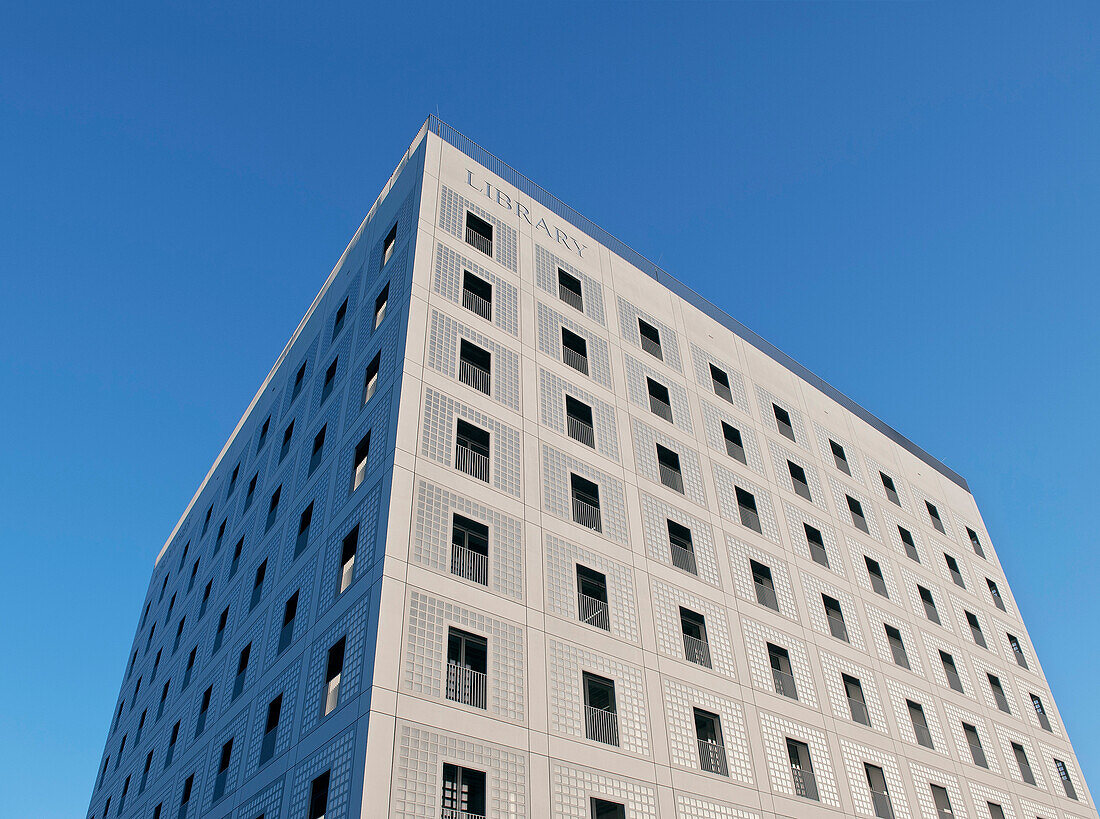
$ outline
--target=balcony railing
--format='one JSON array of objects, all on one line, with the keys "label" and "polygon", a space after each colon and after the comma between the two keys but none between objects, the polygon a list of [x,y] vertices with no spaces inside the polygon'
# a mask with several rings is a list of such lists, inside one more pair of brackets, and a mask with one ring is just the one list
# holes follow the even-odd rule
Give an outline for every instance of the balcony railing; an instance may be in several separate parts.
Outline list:
[{"label": "balcony railing", "polygon": [[741,524],[760,533],[761,527],[759,516],[757,512],[744,506],[739,506],[739,515]]},{"label": "balcony railing", "polygon": [[652,355],[661,360],[663,360],[663,356],[660,343],[649,338],[643,335],[640,339],[642,349]]},{"label": "balcony railing", "polygon": [[728,776],[728,765],[724,745],[706,740],[697,740],[700,764],[701,769],[724,776]]},{"label": "balcony railing", "polygon": [[615,746],[619,746],[619,729],[617,716],[616,712],[585,705],[586,725],[586,737],[592,740]]},{"label": "balcony railing", "polygon": [[452,662],[448,662],[447,669],[447,678],[446,699],[482,709],[486,709],[487,675],[472,668],[464,667]]},{"label": "balcony railing", "polygon": [[604,601],[587,595],[582,592],[578,592],[578,598],[579,620],[609,632],[609,611],[608,604]]},{"label": "balcony railing", "polygon": [[589,375],[588,361],[587,356],[583,355],[568,347],[563,346],[563,360],[565,364],[586,375]]},{"label": "balcony railing", "polygon": [[871,797],[876,817],[880,819],[894,819],[895,816],[890,798],[887,792],[871,789]]},{"label": "balcony railing", "polygon": [[792,765],[791,767],[794,786],[796,794],[801,797],[819,801],[819,795],[815,776],[812,771],[803,769]]},{"label": "balcony railing", "polygon": [[1038,706],[1036,704],[1036,713],[1039,722],[1042,728],[1047,731],[1052,731],[1051,724],[1045,712],[1038,710]]},{"label": "balcony railing", "polygon": [[1018,760],[1021,776],[1026,784],[1036,785],[1036,779],[1030,764],[1023,760]]},{"label": "balcony railing", "polygon": [[848,700],[851,715],[854,721],[865,725],[870,726],[871,724],[867,707],[865,702],[849,697]]},{"label": "balcony railing", "polygon": [[669,404],[650,395],[650,407],[652,412],[670,422],[673,422],[672,408]]},{"label": "balcony railing", "polygon": [[260,756],[260,762],[261,764],[272,758],[274,754],[277,735],[277,730],[272,730],[265,733],[262,740]]},{"label": "balcony railing", "polygon": [[567,418],[567,432],[570,437],[590,447],[595,448],[594,430],[592,426],[570,415]]},{"label": "balcony railing", "polygon": [[776,692],[784,696],[797,700],[797,690],[793,676],[789,673],[773,668],[772,672],[774,687]]},{"label": "balcony railing", "polygon": [[337,674],[327,683],[323,705],[322,716],[328,715],[336,708],[338,701],[341,678],[342,674]]},{"label": "balcony railing", "polygon": [[708,642],[691,636],[687,634],[683,634],[683,639],[685,654],[685,658],[689,661],[708,668],[712,668],[711,656]]},{"label": "balcony railing", "polygon": [[598,532],[602,532],[602,526],[601,515],[599,507],[593,505],[577,497],[573,497],[573,513],[574,521]]},{"label": "balcony railing", "polygon": [[559,283],[559,295],[562,301],[579,311],[583,312],[583,296]]},{"label": "balcony railing", "polygon": [[482,585],[487,585],[488,575],[488,556],[457,544],[452,544],[451,557],[451,573]]},{"label": "balcony railing", "polygon": [[342,593],[351,583],[354,576],[355,559],[353,555],[351,558],[344,563],[341,572],[341,577],[339,591]]},{"label": "balcony railing", "polygon": [[759,603],[776,611],[779,610],[776,593],[773,588],[762,583],[758,582],[754,582],[757,599]]},{"label": "balcony railing", "polygon": [[464,289],[462,295],[462,306],[470,310],[479,316],[487,320],[491,320],[491,315],[492,303],[488,300],[468,289]]},{"label": "balcony railing", "polygon": [[682,570],[694,575],[698,574],[696,558],[693,551],[682,546],[676,543],[670,543],[672,564]]},{"label": "balcony railing", "polygon": [[677,492],[684,493],[682,473],[679,471],[659,462],[659,470],[661,483]]},{"label": "balcony railing", "polygon": [[988,761],[980,744],[969,744],[969,745],[975,764],[988,769]]},{"label": "balcony railing", "polygon": [[849,638],[845,622],[843,618],[835,615],[829,614],[827,616],[830,631],[833,637],[848,642]]},{"label": "balcony railing", "polygon": [[934,748],[933,740],[929,728],[925,725],[918,723],[914,723],[913,728],[916,740],[921,745],[930,748]]},{"label": "balcony railing", "polygon": [[473,388],[486,394],[490,394],[491,386],[491,377],[489,372],[464,359],[459,361],[459,381]]},{"label": "balcony railing", "polygon": [[485,815],[474,813],[460,809],[448,808],[442,808],[441,819],[485,819]]},{"label": "balcony railing", "polygon": [[461,471],[485,482],[489,482],[489,459],[487,455],[475,451],[459,443],[456,449],[456,460],[455,467]]},{"label": "balcony railing", "polygon": [[466,242],[487,255],[492,257],[492,240],[482,235],[467,225],[466,232]]}]

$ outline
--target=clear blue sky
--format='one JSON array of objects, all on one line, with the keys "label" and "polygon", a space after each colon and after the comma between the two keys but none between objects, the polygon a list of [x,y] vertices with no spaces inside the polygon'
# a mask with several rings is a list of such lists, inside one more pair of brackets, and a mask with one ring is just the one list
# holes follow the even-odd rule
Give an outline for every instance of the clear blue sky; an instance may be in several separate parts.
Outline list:
[{"label": "clear blue sky", "polygon": [[489,5],[466,3],[406,14],[401,2],[291,11],[278,4],[76,4],[6,3],[0,14],[0,538],[3,585],[0,612],[0,816],[83,816],[154,556],[266,372],[427,113],[434,112],[684,280],[969,478],[1089,778],[1100,788],[1100,716],[1094,699],[1100,660],[1096,502],[1100,224],[1100,5],[958,7],[952,3]]}]

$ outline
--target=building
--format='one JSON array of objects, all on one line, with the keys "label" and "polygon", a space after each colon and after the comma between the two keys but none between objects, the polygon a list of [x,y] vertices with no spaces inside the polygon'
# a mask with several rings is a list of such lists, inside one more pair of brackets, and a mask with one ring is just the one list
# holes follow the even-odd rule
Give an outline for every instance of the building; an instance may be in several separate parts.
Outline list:
[{"label": "building", "polygon": [[156,560],[88,812],[89,818],[340,819],[347,817],[552,817],[719,819],[863,816],[933,819],[1082,819],[1098,815],[974,498],[961,477],[693,292],[437,119],[427,120],[252,401]]}]

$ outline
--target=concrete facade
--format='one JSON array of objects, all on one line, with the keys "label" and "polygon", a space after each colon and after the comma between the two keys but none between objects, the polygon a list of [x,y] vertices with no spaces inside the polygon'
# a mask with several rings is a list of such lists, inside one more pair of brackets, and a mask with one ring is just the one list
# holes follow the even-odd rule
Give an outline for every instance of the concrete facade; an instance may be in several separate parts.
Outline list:
[{"label": "concrete facade", "polygon": [[420,132],[269,375],[157,558],[87,816],[330,819],[349,817],[665,817],[719,819],[820,816],[965,817],[1081,819],[1098,815],[975,501],[960,477],[695,294],[433,117]]}]

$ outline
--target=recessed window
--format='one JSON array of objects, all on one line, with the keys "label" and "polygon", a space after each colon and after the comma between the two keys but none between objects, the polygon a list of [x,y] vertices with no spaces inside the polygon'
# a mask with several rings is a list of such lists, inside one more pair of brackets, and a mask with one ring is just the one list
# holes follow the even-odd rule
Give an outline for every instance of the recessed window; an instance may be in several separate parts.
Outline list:
[{"label": "recessed window", "polygon": [[459,358],[458,377],[460,382],[488,395],[491,391],[491,356],[490,352],[462,338],[459,347]]},{"label": "recessed window", "polygon": [[614,746],[619,746],[619,732],[614,681],[588,672],[582,672],[586,726],[586,735],[588,739]]},{"label": "recessed window", "polygon": [[965,585],[958,562],[954,557],[944,552],[945,562],[948,568],[950,576],[955,584],[961,588],[965,589]]},{"label": "recessed window", "polygon": [[200,736],[205,727],[206,719],[209,711],[212,693],[212,686],[206,689],[200,699],[200,705],[194,737]]},{"label": "recessed window", "polygon": [[179,732],[181,724],[180,721],[177,721],[170,732],[170,738],[165,758],[164,768],[166,768],[171,764],[173,757],[175,748],[177,744]]},{"label": "recessed window", "polygon": [[1066,796],[1071,799],[1076,800],[1078,799],[1075,787],[1070,776],[1065,762],[1057,758],[1053,758],[1056,770],[1062,783]]},{"label": "recessed window", "polygon": [[303,362],[300,367],[296,372],[292,387],[291,401],[293,402],[300,393],[304,385],[305,373],[306,375],[307,362]]},{"label": "recessed window", "polygon": [[807,500],[812,502],[812,499],[807,479],[806,473],[803,467],[789,460],[787,464],[792,483],[793,488],[796,493]]},{"label": "recessed window", "polygon": [[229,578],[233,577],[238,569],[243,549],[244,539],[242,536],[235,545],[229,571]]},{"label": "recessed window", "polygon": [[218,772],[214,779],[214,792],[213,801],[216,802],[225,795],[225,783],[229,776],[229,763],[233,756],[233,740],[232,737],[222,746],[221,756],[218,761]]},{"label": "recessed window", "polygon": [[220,615],[218,624],[216,629],[214,643],[213,641],[212,655],[217,653],[221,646],[223,641],[230,610],[228,605]]},{"label": "recessed window", "polygon": [[709,366],[711,377],[713,390],[716,395],[731,403],[734,403],[729,377],[725,371],[711,363]]},{"label": "recessed window", "polygon": [[993,696],[998,708],[1004,712],[1011,714],[1009,704],[1003,686],[999,677],[991,673],[987,673],[987,677]]},{"label": "recessed window", "polygon": [[357,523],[342,540],[340,571],[336,592],[337,597],[345,591],[354,579],[357,548],[360,530]]},{"label": "recessed window", "polygon": [[869,579],[873,590],[878,594],[884,597],[889,598],[888,592],[881,566],[877,561],[865,555],[864,558]]},{"label": "recessed window", "polygon": [[313,510],[313,503],[311,502],[300,515],[299,525],[295,545],[294,556],[295,558],[305,551],[308,546]]},{"label": "recessed window", "polygon": [[735,492],[738,508],[740,522],[745,526],[759,533],[762,533],[756,501],[753,494],[739,487],[735,487]]},{"label": "recessed window", "polygon": [[491,257],[493,253],[493,226],[487,221],[467,210],[466,215],[466,231],[465,238],[466,242],[481,252]]},{"label": "recessed window", "polygon": [[852,720],[871,727],[869,714],[860,680],[849,675],[842,673],[841,677],[849,707]]},{"label": "recessed window", "polygon": [[901,503],[893,478],[880,471],[879,473],[882,484],[886,494],[889,500],[900,507]]},{"label": "recessed window", "polygon": [[828,555],[823,540],[822,532],[809,524],[804,522],[804,529],[811,558],[817,563],[827,568],[830,566]]},{"label": "recessed window", "polygon": [[257,444],[257,453],[262,450],[266,442],[271,419],[269,415],[263,423],[261,427]]},{"label": "recessed window", "polygon": [[850,476],[852,474],[845,450],[843,446],[830,438],[829,442],[832,455],[837,469]]},{"label": "recessed window", "polygon": [[558,267],[558,274],[559,296],[562,301],[579,311],[584,312],[582,285],[581,280],[562,269]]},{"label": "recessed window", "polygon": [[607,582],[605,574],[582,565],[576,564],[576,574],[578,594],[578,616],[580,621],[606,631],[610,631]]},{"label": "recessed window", "polygon": [[682,494],[684,490],[680,461],[678,454],[660,444],[656,444],[656,451],[661,483],[673,490]]},{"label": "recessed window", "polygon": [[941,620],[931,591],[925,587],[918,584],[917,586],[918,594],[921,600],[927,619],[937,624],[941,624]]},{"label": "recessed window", "polygon": [[239,461],[235,466],[230,479],[227,490],[226,497],[229,498],[232,494],[235,488],[239,475],[240,465]]},{"label": "recessed window", "polygon": [[797,700],[797,690],[788,651],[784,648],[767,642],[766,646],[773,679],[773,683],[776,693]]},{"label": "recessed window", "polygon": [[370,451],[371,433],[369,430],[361,439],[354,449],[353,458],[353,467],[351,485],[351,491],[354,492],[363,482],[367,475],[367,468]]},{"label": "recessed window", "polygon": [[728,766],[719,715],[694,707],[694,720],[699,754],[700,766],[702,770],[728,777]]},{"label": "recessed window", "polygon": [[306,819],[324,819],[327,812],[330,777],[330,771],[326,771],[312,780],[310,788],[310,795],[307,815]]},{"label": "recessed window", "polygon": [[373,325],[373,329],[377,330],[385,317],[388,304],[388,298],[389,284],[387,283],[380,292],[375,301]]},{"label": "recessed window", "polygon": [[[205,514],[202,528],[200,536],[204,536],[207,532],[213,509],[213,504],[210,505]],[[185,547],[185,552],[189,545],[189,540]]]},{"label": "recessed window", "polygon": [[299,596],[299,591],[296,590],[292,596],[285,602],[277,653],[280,654],[289,647],[293,639],[294,625],[296,618]]},{"label": "recessed window", "polygon": [[643,350],[660,360],[663,360],[663,356],[659,329],[639,317],[638,322],[641,346]]},{"label": "recessed window", "polygon": [[900,630],[893,626],[888,624],[884,624],[884,628],[895,664],[906,669],[911,669],[909,661]]},{"label": "recessed window", "polygon": [[787,750],[795,792],[798,796],[819,802],[819,794],[812,766],[809,747],[806,743],[786,737]]},{"label": "recessed window", "polygon": [[776,422],[778,431],[783,435],[792,441],[796,440],[791,418],[789,412],[785,409],[773,403],[773,412]]},{"label": "recessed window", "polygon": [[595,448],[595,436],[594,432],[592,408],[588,405],[566,394],[565,400],[567,428],[568,435],[572,438],[589,447]]},{"label": "recessed window", "polygon": [[694,575],[698,574],[697,566],[691,529],[671,519],[666,519],[666,523],[670,546],[670,554],[673,565],[682,570]]},{"label": "recessed window", "polygon": [[1031,692],[1029,695],[1037,717],[1041,727],[1048,732],[1052,731],[1051,723],[1039,696]]},{"label": "recessed window", "polygon": [[944,787],[930,783],[930,788],[937,813],[937,819],[954,819],[955,815],[950,800],[948,792]]},{"label": "recessed window", "polygon": [[269,507],[265,527],[265,531],[270,530],[274,523],[277,517],[281,494],[281,486],[279,486],[272,495],[269,503]]},{"label": "recessed window", "polygon": [[1024,655],[1022,647],[1017,637],[1011,634],[1005,634],[1008,640],[1014,656],[1018,664],[1024,669],[1028,669],[1028,664]]},{"label": "recessed window", "polygon": [[244,647],[239,655],[237,671],[234,682],[231,699],[235,700],[243,691],[246,679],[251,649],[251,642]]},{"label": "recessed window", "polygon": [[484,771],[467,768],[444,762],[443,769],[442,814],[443,819],[462,819],[486,816],[486,776]]},{"label": "recessed window", "polygon": [[921,704],[914,702],[910,700],[906,700],[909,715],[916,740],[919,744],[930,749],[934,749],[933,740],[927,722],[925,713]]},{"label": "recessed window", "polygon": [[930,502],[924,501],[932,524],[941,534],[946,534],[945,529],[938,510],[936,506]]},{"label": "recessed window", "polygon": [[387,234],[384,240],[381,257],[380,268],[384,267],[391,257],[396,244],[398,226],[396,222]]},{"label": "recessed window", "polygon": [[894,819],[894,813],[883,770],[881,767],[864,762],[865,775],[868,785],[875,814],[880,819]]},{"label": "recessed window", "polygon": [[332,334],[330,340],[335,340],[342,330],[345,322],[348,305],[348,299],[346,298],[337,310],[334,318]]},{"label": "recessed window", "polygon": [[487,666],[488,652],[487,639],[455,628],[449,628],[448,633],[446,699],[481,709],[487,708]]},{"label": "recessed window", "polygon": [[1027,784],[1032,785],[1036,785],[1036,779],[1025,750],[1023,746],[1016,742],[1010,742],[1011,746],[1022,780]]},{"label": "recessed window", "polygon": [[492,284],[466,270],[463,270],[462,306],[479,316],[490,321],[492,317]]},{"label": "recessed window", "polygon": [[261,745],[259,764],[262,765],[268,761],[274,756],[282,705],[282,694],[279,694],[268,704],[264,732]]},{"label": "recessed window", "polygon": [[312,475],[322,460],[327,427],[327,425],[321,428],[314,438],[313,443],[308,471],[307,475]]},{"label": "recessed window", "polygon": [[286,427],[280,449],[279,460],[280,464],[290,450],[293,436],[294,423],[293,421]]},{"label": "recessed window", "polygon": [[711,669],[711,657],[704,616],[698,613],[681,606],[679,610],[680,614],[681,627],[686,660]]},{"label": "recessed window", "polygon": [[650,409],[655,414],[672,423],[673,418],[669,391],[666,386],[648,377],[646,378]]},{"label": "recessed window", "polygon": [[778,612],[779,608],[771,568],[750,558],[750,569],[753,579],[757,602]]},{"label": "recessed window", "polygon": [[966,527],[966,530],[974,552],[978,556],[984,559],[985,555],[983,548],[978,535],[973,529]]},{"label": "recessed window", "polygon": [[373,358],[367,368],[365,374],[362,404],[366,405],[374,395],[378,384],[380,364],[380,351]]},{"label": "recessed window", "polygon": [[251,479],[249,483],[243,508],[242,513],[248,510],[254,498],[256,488],[258,479],[258,471]]},{"label": "recessed window", "polygon": [[742,437],[741,432],[734,427],[723,421],[721,425],[726,451],[729,456],[747,465],[747,459]]},{"label": "recessed window", "polygon": [[194,779],[194,773],[185,780],[181,800],[178,819],[185,819],[187,812],[193,789]]},{"label": "recessed window", "polygon": [[905,528],[899,525],[898,528],[899,536],[903,544],[907,557],[918,563],[920,562],[919,555],[912,533]]},{"label": "recessed window", "polygon": [[966,611],[964,613],[972,634],[975,644],[983,648],[987,648],[987,644],[978,619],[974,613]]},{"label": "recessed window", "polygon": [[843,614],[839,600],[827,595],[822,594],[822,598],[823,606],[832,636],[843,641],[848,642],[849,638]]},{"label": "recessed window", "polygon": [[987,585],[992,599],[995,605],[1002,611],[1007,611],[1005,604],[996,583],[991,579],[987,578]]},{"label": "recessed window", "polygon": [[869,534],[869,529],[863,507],[860,501],[850,496],[846,496],[847,504],[849,509],[853,525],[862,531]]},{"label": "recessed window", "polygon": [[962,683],[956,664],[952,655],[940,650],[939,653],[942,665],[950,687],[960,693],[964,693],[964,689]]},{"label": "recessed window", "polygon": [[212,580],[209,580],[204,590],[204,591],[200,606],[198,618],[201,619],[205,613],[210,597],[212,589]]},{"label": "recessed window", "polygon": [[987,801],[987,808],[991,819],[1006,819],[1002,806],[997,803]]},{"label": "recessed window", "polygon": [[962,726],[965,738],[970,749],[974,764],[987,769],[989,766],[978,732],[975,726],[964,722]]},{"label": "recessed window", "polygon": [[197,649],[197,645],[192,648],[185,668],[185,672],[181,687],[181,691],[186,689],[190,681],[195,664]]},{"label": "recessed window", "polygon": [[590,809],[592,819],[626,819],[625,805],[594,797],[590,797]]},{"label": "recessed window", "polygon": [[574,521],[598,532],[602,532],[602,525],[599,495],[599,488],[597,484],[571,472],[570,482],[573,517]]},{"label": "recessed window", "polygon": [[250,611],[256,607],[261,600],[266,571],[266,566],[267,562],[265,559],[257,568],[254,580],[254,584],[251,597],[250,606]]},{"label": "recessed window", "polygon": [[586,375],[589,374],[586,340],[566,327],[561,328],[563,363]]},{"label": "recessed window", "polygon": [[458,514],[453,514],[452,527],[451,573],[482,585],[488,585],[489,528],[485,524]]},{"label": "recessed window", "polygon": [[328,649],[325,677],[325,685],[322,699],[321,716],[326,716],[334,711],[339,701],[340,686],[344,661],[346,641],[346,637],[342,637]]},{"label": "recessed window", "polygon": [[463,420],[459,419],[456,428],[456,453],[455,468],[481,481],[489,482],[489,471],[490,433]]}]

